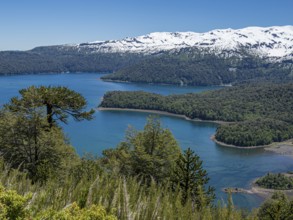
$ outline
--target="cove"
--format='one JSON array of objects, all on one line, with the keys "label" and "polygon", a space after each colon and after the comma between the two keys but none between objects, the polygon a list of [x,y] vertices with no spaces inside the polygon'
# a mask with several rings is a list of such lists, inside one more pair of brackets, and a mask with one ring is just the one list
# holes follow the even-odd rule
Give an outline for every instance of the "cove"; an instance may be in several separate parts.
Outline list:
[{"label": "cove", "polygon": [[[293,170],[293,159],[288,157],[268,152],[261,149],[255,149],[247,150],[228,148],[222,147],[213,142],[210,138],[216,131],[217,125],[213,123],[189,121],[176,117],[160,115],[163,126],[170,129],[179,143],[182,149],[190,147],[200,156],[203,161],[204,168],[207,169],[210,178],[210,184],[216,188],[217,199],[222,199],[226,200],[226,196],[220,189],[230,186],[234,187],[249,188],[250,181],[269,172],[285,172],[289,170]],[[217,87],[184,87],[140,84],[104,82],[99,79],[103,74],[87,73],[76,73],[74,74],[56,74],[34,75],[4,76],[0,78],[0,105],[6,104],[12,96],[16,96],[20,89],[33,85],[62,85],[81,93],[88,101],[89,108],[96,108],[106,92],[114,90],[129,91],[141,90],[165,95],[172,94],[181,94],[191,92],[199,92],[219,88]],[[62,125],[76,151],[81,155],[86,152],[89,152],[100,155],[104,149],[116,146],[124,137],[125,131],[130,124],[137,129],[142,129],[149,113],[141,112],[111,111],[96,111],[94,120],[90,121],[78,122],[71,120],[68,125]],[[244,194],[235,194],[233,197],[234,204],[238,207],[246,208],[250,209],[259,205],[264,200],[256,195]]]}]

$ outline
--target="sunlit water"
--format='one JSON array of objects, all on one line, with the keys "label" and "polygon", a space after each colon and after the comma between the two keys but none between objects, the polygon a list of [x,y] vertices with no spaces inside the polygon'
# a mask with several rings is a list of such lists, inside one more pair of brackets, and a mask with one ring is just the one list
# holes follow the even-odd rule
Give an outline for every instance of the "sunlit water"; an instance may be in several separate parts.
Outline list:
[{"label": "sunlit water", "polygon": [[[171,130],[183,149],[190,147],[202,158],[204,167],[208,172],[211,179],[210,184],[216,188],[217,198],[226,201],[226,195],[220,190],[224,187],[231,186],[248,188],[252,180],[269,172],[284,172],[289,170],[293,170],[293,159],[289,157],[279,155],[267,152],[261,149],[255,150],[246,150],[234,149],[222,147],[214,143],[210,138],[216,131],[216,125],[212,123],[194,122],[175,117],[161,115],[163,126]],[[179,94],[191,92],[199,92],[218,88],[216,87],[189,87],[163,86],[143,84],[116,83],[104,82],[99,79],[102,74],[77,74],[59,74],[37,75],[5,76],[0,78],[0,106],[8,102],[11,97],[18,95],[18,90],[33,85],[61,85],[66,86],[82,94],[87,99],[90,108],[94,108],[98,106],[105,92],[115,90],[129,91],[138,90],[163,94]],[[72,144],[80,155],[86,152],[90,152],[100,155],[104,149],[116,146],[124,137],[125,131],[130,124],[138,129],[142,129],[146,121],[148,113],[115,111],[96,111],[94,120],[90,121],[76,122],[71,120],[68,125],[63,126]],[[241,194],[233,195],[234,204],[239,207],[248,208],[256,207],[261,203],[263,199],[255,195]]]}]

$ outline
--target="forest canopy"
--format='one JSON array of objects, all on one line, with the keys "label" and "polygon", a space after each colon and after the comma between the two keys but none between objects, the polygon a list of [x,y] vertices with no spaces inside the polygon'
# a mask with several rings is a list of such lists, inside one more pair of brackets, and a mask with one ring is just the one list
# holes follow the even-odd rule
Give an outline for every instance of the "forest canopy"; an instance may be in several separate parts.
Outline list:
[{"label": "forest canopy", "polygon": [[275,141],[281,141],[289,139],[293,137],[293,98],[293,83],[282,84],[262,83],[251,83],[200,93],[192,93],[180,95],[174,95],[164,96],[157,94],[140,91],[128,92],[115,91],[106,93],[99,107],[112,108],[123,108],[136,109],[157,110],[177,114],[184,115],[192,119],[196,119],[231,122],[229,123],[220,125],[216,134],[217,140],[230,144],[241,146],[252,146],[269,144]]},{"label": "forest canopy", "polygon": [[181,85],[196,86],[218,85],[222,85],[246,81],[254,80],[284,81],[292,80],[292,67],[290,64],[278,62],[269,62],[257,56],[252,55],[243,51],[240,57],[236,56],[224,56],[216,55],[208,51],[201,51],[196,48],[184,48],[180,50],[172,53],[149,57],[145,59],[140,60],[135,64],[123,67],[111,74],[103,76],[102,79],[107,80],[132,82]]},{"label": "forest canopy", "polygon": [[284,190],[292,190],[293,188],[293,176],[289,174],[276,173],[266,173],[268,174],[260,178],[255,182],[258,186],[269,189]]}]

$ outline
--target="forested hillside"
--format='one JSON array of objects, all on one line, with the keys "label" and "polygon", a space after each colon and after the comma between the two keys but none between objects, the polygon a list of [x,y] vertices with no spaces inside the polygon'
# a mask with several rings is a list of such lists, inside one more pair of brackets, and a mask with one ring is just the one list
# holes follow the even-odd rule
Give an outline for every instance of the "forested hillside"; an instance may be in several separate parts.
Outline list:
[{"label": "forested hillside", "polygon": [[293,83],[282,84],[262,83],[264,84],[255,83],[251,83],[223,89],[196,94],[171,95],[167,96],[143,92],[121,92],[117,91],[106,93],[100,107],[158,110],[184,115],[192,119],[215,120],[230,122],[235,122],[227,125],[221,125],[218,129],[216,135],[217,140],[230,144],[241,146],[251,146],[267,144],[277,141],[285,140],[293,137],[293,98]]},{"label": "forested hillside", "polygon": [[182,49],[173,53],[167,54],[157,57],[152,57],[121,69],[110,75],[103,76],[102,79],[107,80],[134,82],[185,85],[194,86],[219,85],[245,81],[253,79],[264,80],[271,80],[278,81],[293,80],[292,69],[291,65],[287,63],[271,63],[264,59],[247,53],[243,49],[242,57],[234,56],[225,57],[216,55],[207,51],[200,51],[195,48],[189,48],[187,49]]},{"label": "forested hillside", "polygon": [[234,83],[250,80],[257,80],[284,81],[293,80],[292,62],[288,61],[278,62],[272,62],[268,59],[262,58],[251,54],[244,50],[235,55],[216,55],[212,52],[195,48],[185,48],[178,50],[163,51],[155,54],[131,53],[124,52],[110,53],[97,52],[90,48],[86,47],[65,46],[58,46],[38,47],[32,50],[26,51],[6,51],[0,52],[0,75],[14,74],[80,72],[111,72],[113,73],[103,77],[104,80],[170,84],[181,85],[218,85]]},{"label": "forested hillside", "polygon": [[137,54],[106,53],[90,53],[86,51],[79,51],[70,47],[53,46],[49,47],[41,47],[28,51],[6,51],[0,52],[0,75],[18,74],[43,73],[81,72],[111,72],[134,63],[143,58],[145,58],[145,56]]}]

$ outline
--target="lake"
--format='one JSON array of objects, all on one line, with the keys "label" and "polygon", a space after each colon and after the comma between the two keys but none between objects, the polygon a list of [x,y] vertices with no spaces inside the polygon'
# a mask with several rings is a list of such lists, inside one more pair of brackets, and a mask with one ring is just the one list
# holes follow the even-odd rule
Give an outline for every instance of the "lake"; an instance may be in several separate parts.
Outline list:
[{"label": "lake", "polygon": [[[293,159],[289,157],[267,152],[261,149],[257,149],[245,150],[222,147],[213,142],[210,138],[215,132],[217,125],[212,123],[202,122],[195,122],[189,121],[176,117],[160,115],[163,126],[171,130],[178,141],[182,149],[191,148],[202,158],[204,167],[208,172],[210,178],[210,184],[216,188],[217,199],[222,199],[226,200],[226,195],[220,190],[227,186],[247,188],[252,180],[269,172],[284,172],[289,170],[293,170]],[[18,95],[18,90],[33,85],[63,85],[80,93],[87,99],[89,108],[96,108],[99,104],[105,92],[114,90],[129,91],[140,90],[157,93],[165,95],[172,94],[179,94],[217,89],[219,87],[183,87],[159,85],[139,84],[104,82],[99,79],[102,74],[86,73],[78,73],[74,74],[52,74],[32,75],[6,76],[0,77],[0,106],[7,102],[11,97]],[[116,146],[119,142],[123,140],[126,129],[130,125],[138,129],[142,129],[146,121],[146,117],[151,114],[138,112],[114,111],[96,111],[94,120],[90,121],[76,122],[72,120],[68,124],[63,126],[65,131],[79,155],[89,152],[100,155],[104,149]],[[264,200],[258,196],[245,194],[232,195],[235,206],[249,209],[257,206]]]}]

